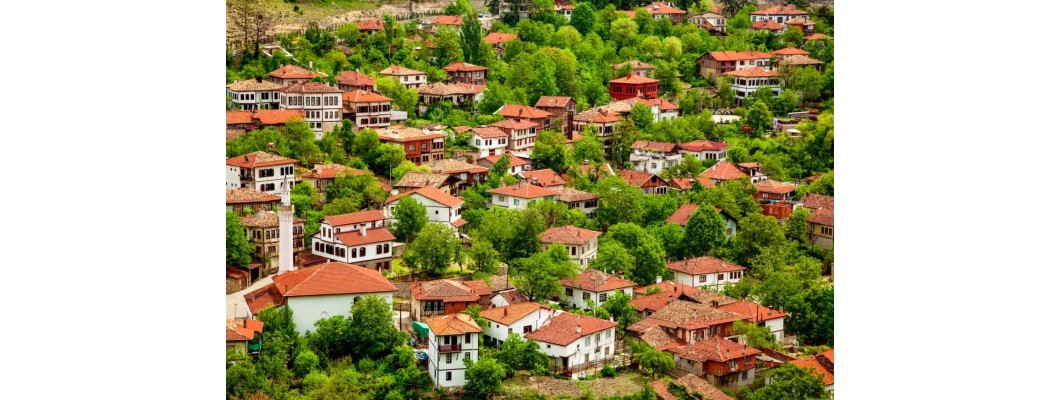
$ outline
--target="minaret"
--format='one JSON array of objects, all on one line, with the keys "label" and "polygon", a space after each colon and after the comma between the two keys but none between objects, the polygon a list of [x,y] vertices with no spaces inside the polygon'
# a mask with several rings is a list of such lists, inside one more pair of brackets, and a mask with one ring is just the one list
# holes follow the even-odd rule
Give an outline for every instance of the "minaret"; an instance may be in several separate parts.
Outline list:
[{"label": "minaret", "polygon": [[282,274],[294,270],[293,263],[294,259],[293,248],[293,221],[294,209],[290,201],[290,185],[286,177],[280,187],[281,204],[278,211],[280,236],[279,237],[279,267],[278,274]]}]

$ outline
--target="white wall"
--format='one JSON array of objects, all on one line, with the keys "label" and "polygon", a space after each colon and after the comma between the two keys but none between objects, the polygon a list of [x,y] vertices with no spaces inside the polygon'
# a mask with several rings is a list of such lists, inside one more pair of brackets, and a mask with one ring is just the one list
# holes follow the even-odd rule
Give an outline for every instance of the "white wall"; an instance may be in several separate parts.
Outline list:
[{"label": "white wall", "polygon": [[[743,275],[743,271],[738,272],[736,278],[730,278],[730,272],[712,273],[696,275],[692,275],[681,272],[675,271],[675,279],[678,283],[699,288],[706,286],[715,291],[720,291],[727,284],[731,284],[735,285]],[[722,274],[724,278],[719,280],[717,274]]]},{"label": "white wall", "polygon": [[[463,362],[464,357],[468,357],[477,363],[478,359],[478,351],[479,333],[472,333],[469,341],[465,341],[464,335],[451,336],[461,345],[461,352],[443,353],[438,353],[438,345],[444,341],[429,330],[428,353],[429,374],[437,387],[445,387],[463,386],[466,381],[464,373],[466,368]],[[450,372],[452,376],[450,380],[445,380],[446,372]],[[446,361],[446,354],[452,354],[450,361]]]},{"label": "white wall", "polygon": [[338,315],[349,316],[352,303],[355,297],[364,297],[372,295],[383,297],[388,304],[392,304],[392,292],[384,292],[382,293],[329,295],[315,296],[305,296],[287,297],[286,302],[292,312],[296,330],[300,334],[310,331],[315,331],[314,323],[320,319]]},{"label": "white wall", "polygon": [[[566,346],[561,346],[544,342],[538,342],[541,352],[552,358],[558,358],[569,357],[568,367],[572,368],[585,363],[585,355],[589,355],[589,362],[605,359],[607,357],[613,357],[615,352],[615,341],[616,335],[615,328],[610,328],[600,332],[598,340],[595,333],[582,337]],[[556,362],[562,365],[562,360],[550,360],[550,364]],[[585,344],[588,337],[590,344]]]},{"label": "white wall", "polygon": [[484,334],[495,340],[505,341],[509,335],[509,328],[522,338],[524,326],[531,325],[531,332],[537,331],[545,321],[546,321],[552,316],[561,314],[563,311],[558,310],[539,309],[509,325],[504,325],[494,321],[488,320],[489,324],[484,330]]},{"label": "white wall", "polygon": [[584,309],[588,307],[587,303],[584,299],[584,294],[588,293],[590,295],[590,299],[598,306],[602,304],[599,300],[599,295],[602,293],[607,293],[609,298],[615,295],[619,292],[623,292],[632,298],[634,288],[630,287],[618,290],[614,290],[598,292],[595,292],[584,290],[577,288],[571,288],[573,291],[573,296],[571,297],[566,296],[566,289],[565,287],[563,297],[567,299],[567,302],[571,304],[578,309]]},{"label": "white wall", "polygon": [[784,317],[764,321],[766,325],[775,336],[778,342],[782,341],[784,337],[783,327]]},{"label": "white wall", "polygon": [[[285,178],[287,178],[291,181],[295,181],[294,170],[294,163],[290,164],[286,164],[264,167],[254,168],[250,170],[251,176],[253,180],[253,189],[262,191],[271,194],[280,194],[281,185]],[[259,172],[264,170],[273,170],[273,176],[263,177],[259,177]],[[273,190],[261,190],[261,184],[272,183],[274,186]],[[280,173],[281,169],[285,167],[288,167],[292,173],[284,175]],[[238,172],[236,172],[236,182],[238,182]]]},{"label": "white wall", "polygon": [[[417,193],[408,196],[410,196],[426,208],[426,213],[428,221],[435,222],[449,223],[455,221],[460,218],[460,204],[451,208],[428,198]],[[393,223],[397,220],[394,217],[394,213],[397,203],[396,201],[384,207],[383,212],[386,217]]]},{"label": "white wall", "polygon": [[240,176],[239,174],[240,168],[236,166],[226,165],[226,188],[236,189],[240,187]]}]

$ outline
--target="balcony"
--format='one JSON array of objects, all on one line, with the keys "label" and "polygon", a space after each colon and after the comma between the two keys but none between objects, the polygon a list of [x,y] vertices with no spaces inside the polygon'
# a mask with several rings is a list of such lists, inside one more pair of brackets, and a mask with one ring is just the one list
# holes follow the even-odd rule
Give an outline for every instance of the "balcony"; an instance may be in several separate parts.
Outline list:
[{"label": "balcony", "polygon": [[438,352],[440,353],[455,352],[460,352],[461,350],[461,345],[459,344],[451,344],[447,345],[443,344],[439,344],[438,347]]}]

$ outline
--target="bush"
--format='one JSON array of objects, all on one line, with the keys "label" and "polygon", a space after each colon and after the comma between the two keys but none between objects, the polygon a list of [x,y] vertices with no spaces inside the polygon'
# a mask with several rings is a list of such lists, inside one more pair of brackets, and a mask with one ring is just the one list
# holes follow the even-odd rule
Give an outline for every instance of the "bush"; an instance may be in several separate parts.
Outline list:
[{"label": "bush", "polygon": [[610,365],[606,365],[601,371],[601,375],[606,378],[612,378],[616,376],[617,372],[615,368]]}]

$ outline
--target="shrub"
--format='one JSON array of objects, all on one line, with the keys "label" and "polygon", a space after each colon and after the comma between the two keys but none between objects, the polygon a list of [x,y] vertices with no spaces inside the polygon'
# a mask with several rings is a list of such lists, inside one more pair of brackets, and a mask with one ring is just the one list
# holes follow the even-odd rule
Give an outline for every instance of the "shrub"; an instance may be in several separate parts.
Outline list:
[{"label": "shrub", "polygon": [[606,378],[612,378],[616,376],[617,372],[615,368],[610,365],[606,365],[601,371],[601,375]]}]

